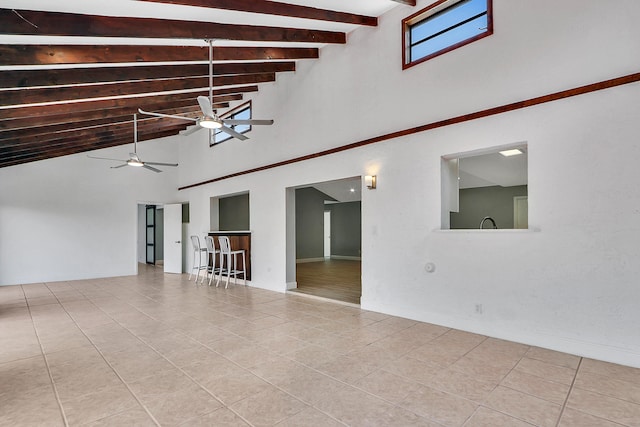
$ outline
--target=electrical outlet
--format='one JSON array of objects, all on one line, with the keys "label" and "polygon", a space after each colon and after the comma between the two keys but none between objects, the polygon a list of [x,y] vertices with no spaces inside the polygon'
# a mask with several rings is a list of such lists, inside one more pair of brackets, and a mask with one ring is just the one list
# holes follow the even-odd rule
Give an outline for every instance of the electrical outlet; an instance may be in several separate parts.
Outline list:
[{"label": "electrical outlet", "polygon": [[481,304],[476,304],[475,307],[475,312],[478,314],[482,314],[483,312],[483,305]]}]

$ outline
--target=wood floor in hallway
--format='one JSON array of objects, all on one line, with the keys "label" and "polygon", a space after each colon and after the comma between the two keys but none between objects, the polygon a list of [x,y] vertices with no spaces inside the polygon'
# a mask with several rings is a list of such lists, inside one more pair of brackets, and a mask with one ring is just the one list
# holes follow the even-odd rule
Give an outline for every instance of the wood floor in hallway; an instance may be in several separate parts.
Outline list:
[{"label": "wood floor in hallway", "polygon": [[332,259],[318,262],[313,262],[297,263],[296,268],[297,292],[355,304],[360,304],[361,291],[361,261],[357,260],[340,260]]}]

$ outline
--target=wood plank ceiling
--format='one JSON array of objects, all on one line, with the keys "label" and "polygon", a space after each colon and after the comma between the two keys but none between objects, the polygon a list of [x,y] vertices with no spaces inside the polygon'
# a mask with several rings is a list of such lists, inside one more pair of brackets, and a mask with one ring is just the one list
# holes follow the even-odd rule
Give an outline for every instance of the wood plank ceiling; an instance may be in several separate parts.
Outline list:
[{"label": "wood plank ceiling", "polygon": [[[205,39],[214,39],[214,107],[223,113],[230,103],[246,99],[262,85],[275,81],[277,73],[294,72],[298,60],[318,60],[320,48],[327,44],[345,44],[348,32],[360,26],[377,26],[377,16],[394,5],[392,0],[351,0],[355,3],[377,3],[371,15],[347,11],[349,1],[342,11],[316,8],[304,5],[262,0],[110,0],[126,6],[126,10],[152,6],[165,11],[164,15],[149,17],[143,12],[124,16],[118,11],[107,14],[51,10],[51,6],[38,8],[38,0],[16,0],[7,8],[0,8],[0,167],[4,167],[125,144],[133,143],[133,115],[138,109],[196,117],[199,111],[195,97],[208,94],[208,49]],[[138,141],[178,134],[191,122],[164,118],[138,117]],[[211,19],[168,19],[167,16],[221,16],[221,22]],[[394,0],[400,3],[416,5],[413,0]],[[112,2],[85,2],[98,5]],[[318,1],[305,1],[316,6]]]}]

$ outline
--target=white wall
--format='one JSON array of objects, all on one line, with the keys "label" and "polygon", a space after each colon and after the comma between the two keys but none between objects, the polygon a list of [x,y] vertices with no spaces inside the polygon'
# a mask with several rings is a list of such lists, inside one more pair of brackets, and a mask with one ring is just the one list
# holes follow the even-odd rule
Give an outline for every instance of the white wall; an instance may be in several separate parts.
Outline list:
[{"label": "white wall", "polygon": [[[287,289],[286,187],[373,173],[378,176],[378,190],[363,192],[363,284],[362,307],[526,343],[640,367],[640,310],[636,310],[640,289],[636,284],[640,271],[640,195],[636,188],[640,173],[634,162],[639,156],[640,85],[636,83],[414,135],[182,191],[191,203],[190,233],[205,233],[209,220],[209,197],[249,190],[251,210],[253,286],[280,291]],[[229,142],[210,150],[197,135],[181,146],[181,186],[423,124],[637,72],[640,3],[630,0],[616,2],[616,8],[594,0],[518,2],[494,0],[496,34],[402,72],[400,20],[430,2],[420,1],[417,8],[401,6],[382,17],[378,28],[363,28],[349,35],[348,45],[322,48],[320,61],[299,63],[297,73],[280,76],[253,98],[254,117],[276,119],[274,127],[254,127],[248,142]],[[529,231],[440,231],[440,158],[444,155],[527,141],[529,150]],[[425,263],[434,262],[436,271],[427,274]]]},{"label": "white wall", "polygon": [[[137,236],[138,218],[137,203],[158,202],[170,202],[177,200],[177,171],[170,168],[159,174],[139,168],[110,169],[114,162],[88,159],[84,153],[0,169],[0,285],[5,285],[127,275],[137,273]],[[165,140],[140,143],[138,152],[142,158],[164,162],[178,160],[177,143]],[[92,152],[93,155],[127,159],[131,146],[124,146]]]}]

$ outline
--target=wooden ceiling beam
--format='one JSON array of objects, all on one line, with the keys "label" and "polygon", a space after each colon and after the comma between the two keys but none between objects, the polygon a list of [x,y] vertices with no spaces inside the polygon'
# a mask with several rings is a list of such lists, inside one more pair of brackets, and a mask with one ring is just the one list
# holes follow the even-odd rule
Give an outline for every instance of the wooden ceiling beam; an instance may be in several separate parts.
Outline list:
[{"label": "wooden ceiling beam", "polygon": [[[86,144],[82,143],[77,145],[73,148],[67,148],[59,150],[53,150],[46,152],[41,151],[30,155],[23,155],[10,158],[4,158],[0,156],[0,167],[8,167],[35,161],[42,160],[101,149],[113,147],[133,142],[124,137],[123,138],[115,139],[105,142],[94,142]],[[152,133],[139,135],[138,140],[139,142],[147,140],[151,140],[176,135],[180,130],[171,129]]]},{"label": "wooden ceiling beam", "polygon": [[[39,120],[43,119],[43,116],[67,114],[71,114],[88,111],[105,110],[110,108],[127,107],[133,107],[135,112],[139,107],[153,103],[175,102],[177,100],[191,99],[195,103],[197,96],[202,95],[207,96],[209,91],[200,91],[177,94],[171,94],[125,98],[118,98],[103,100],[87,101],[83,101],[46,105],[27,106],[2,109],[0,111],[0,129],[7,127],[4,122],[19,118],[24,118],[35,117]],[[259,89],[254,85],[224,88],[214,90],[214,103],[217,96],[247,93],[256,91]]]},{"label": "wooden ceiling beam", "polygon": [[416,6],[416,0],[392,0],[398,3],[410,6]]},{"label": "wooden ceiling beam", "polygon": [[10,34],[52,36],[120,37],[131,38],[210,39],[286,42],[336,43],[341,44],[346,43],[346,33],[338,32],[293,28],[205,22],[172,20],[164,19],[89,15],[55,12],[4,9],[0,9],[0,34]]},{"label": "wooden ceiling beam", "polygon": [[[208,47],[180,46],[109,45],[0,45],[0,65],[20,66],[25,65],[84,64],[105,63],[128,63],[190,61],[209,61]],[[254,61],[277,60],[316,59],[320,56],[318,48],[272,47],[216,47],[214,49],[214,61]]]},{"label": "wooden ceiling beam", "polygon": [[[7,140],[14,138],[26,136],[47,135],[56,134],[60,135],[76,129],[88,128],[92,128],[103,125],[119,122],[133,122],[133,113],[122,109],[113,109],[112,115],[108,117],[86,120],[81,120],[76,116],[71,117],[62,115],[61,119],[67,121],[53,124],[43,124],[39,121],[34,123],[34,119],[21,119],[23,127],[4,130],[0,130],[0,147]],[[199,106],[191,102],[186,106],[164,109],[154,109],[153,112],[176,115],[183,115],[191,117],[195,117],[201,114]],[[149,116],[145,116],[138,114],[138,121],[146,120]],[[214,105],[229,105],[228,102]]]},{"label": "wooden ceiling beam", "polygon": [[[151,93],[188,90],[208,87],[209,83],[208,77],[200,78],[165,79],[159,80],[116,83],[77,86],[59,87],[32,88],[4,91],[0,97],[0,106],[5,106],[42,103],[50,103],[60,101],[87,99],[106,97],[115,97]],[[241,85],[271,82],[275,81],[275,73],[263,73],[261,74],[249,74],[214,77],[213,86]]]},{"label": "wooden ceiling beam", "polygon": [[[136,106],[117,108],[93,110],[72,114],[54,115],[35,118],[29,117],[5,121],[0,121],[0,145],[5,138],[11,138],[19,135],[23,132],[28,133],[32,131],[41,133],[54,132],[67,128],[87,127],[103,123],[109,123],[115,117],[125,116],[130,117],[138,111]],[[172,102],[141,105],[146,109],[155,112],[164,112],[182,109],[186,110],[195,108],[199,108],[192,98]],[[232,101],[242,100],[242,94],[221,96],[213,105],[214,109],[229,108],[229,102],[224,102],[220,99]]]},{"label": "wooden ceiling beam", "polygon": [[311,7],[279,2],[259,0],[143,0],[152,2],[194,6],[219,9],[275,15],[343,23],[370,26],[377,26],[377,18],[373,17],[343,12],[315,8]]},{"label": "wooden ceiling beam", "polygon": [[[44,136],[39,135],[35,136],[14,138],[4,142],[0,146],[0,157],[4,158],[18,155],[26,151],[33,150],[46,151],[56,149],[57,147],[78,145],[80,143],[90,143],[96,141],[104,141],[127,136],[132,144],[134,140],[134,130],[133,121],[113,123],[96,127],[71,130],[62,134],[55,134]],[[179,131],[187,128],[192,122],[173,119],[150,118],[138,121],[138,135],[162,130],[173,129]]]},{"label": "wooden ceiling beam", "polygon": [[[0,71],[0,88],[10,88],[63,85],[72,85],[88,83],[165,79],[185,77],[203,77],[209,75],[209,66],[205,64],[190,64],[186,65],[142,66],[118,67],[82,68],[36,70],[6,70]],[[215,64],[213,71],[215,76],[234,74],[251,74],[285,72],[295,71],[295,62],[288,61],[285,62],[231,63],[223,63]]]}]

